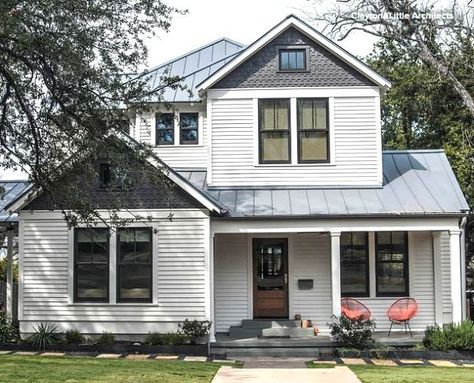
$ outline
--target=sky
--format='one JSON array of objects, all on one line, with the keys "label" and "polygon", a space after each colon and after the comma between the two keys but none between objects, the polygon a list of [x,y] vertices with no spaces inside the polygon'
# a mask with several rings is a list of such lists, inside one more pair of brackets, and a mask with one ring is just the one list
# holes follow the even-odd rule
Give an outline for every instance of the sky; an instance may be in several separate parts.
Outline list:
[{"label": "sky", "polygon": [[[226,37],[246,45],[251,43],[291,13],[305,19],[301,9],[312,11],[311,1],[305,0],[164,0],[169,4],[181,9],[189,11],[184,15],[174,15],[169,33],[161,32],[152,39],[148,39],[149,58],[144,67],[151,68],[222,37]],[[360,33],[348,39],[338,43],[352,54],[362,57],[367,55],[372,49],[374,40]],[[16,171],[0,169],[0,180],[19,180],[27,178],[26,174]]]},{"label": "sky", "polygon": [[[160,32],[158,36],[148,41],[149,55],[148,66],[152,67],[220,38],[225,37],[247,45],[254,41],[288,15],[295,14],[304,19],[305,17],[301,10],[311,11],[313,9],[312,2],[307,0],[191,0],[175,0],[168,2],[180,9],[188,9],[188,14],[174,16],[169,33]],[[351,53],[360,56],[364,56],[371,52],[374,40],[365,35],[359,34],[338,43]]]}]

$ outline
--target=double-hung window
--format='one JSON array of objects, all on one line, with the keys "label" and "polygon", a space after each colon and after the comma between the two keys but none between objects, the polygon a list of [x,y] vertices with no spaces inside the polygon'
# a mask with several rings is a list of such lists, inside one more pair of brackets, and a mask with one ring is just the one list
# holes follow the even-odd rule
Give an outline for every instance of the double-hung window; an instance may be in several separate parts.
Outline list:
[{"label": "double-hung window", "polygon": [[89,229],[87,228],[76,228],[74,232],[74,302],[108,302],[109,298],[109,230],[104,228]]},{"label": "double-hung window", "polygon": [[409,296],[408,264],[408,237],[407,232],[378,232],[376,235],[376,286],[377,296]]},{"label": "double-hung window", "polygon": [[150,228],[126,228],[124,229],[118,229],[117,236],[117,302],[152,302],[152,232]]},{"label": "double-hung window", "polygon": [[156,145],[174,145],[174,113],[159,113],[156,117]]},{"label": "double-hung window", "polygon": [[198,136],[199,135],[198,131],[198,127],[199,113],[180,113],[180,143],[184,145],[198,144],[199,141]]},{"label": "double-hung window", "polygon": [[298,163],[308,163],[329,162],[329,136],[328,99],[297,99],[297,105],[298,127]]},{"label": "double-hung window", "polygon": [[345,232],[341,234],[341,295],[344,297],[368,297],[370,293],[369,290],[369,264],[368,241],[368,232]]},{"label": "double-hung window", "polygon": [[290,108],[290,99],[261,99],[259,102],[259,136],[260,158],[260,163],[264,164],[279,163],[290,163]]}]

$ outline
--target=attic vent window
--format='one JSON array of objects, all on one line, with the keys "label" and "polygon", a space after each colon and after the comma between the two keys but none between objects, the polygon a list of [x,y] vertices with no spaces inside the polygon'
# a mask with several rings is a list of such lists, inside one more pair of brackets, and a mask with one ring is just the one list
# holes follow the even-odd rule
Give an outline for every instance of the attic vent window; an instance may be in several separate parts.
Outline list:
[{"label": "attic vent window", "polygon": [[111,186],[112,180],[112,173],[110,164],[105,162],[99,164],[99,179],[100,187],[103,188],[107,188]]},{"label": "attic vent window", "polygon": [[284,49],[279,49],[279,71],[307,71],[307,48],[286,48]]}]

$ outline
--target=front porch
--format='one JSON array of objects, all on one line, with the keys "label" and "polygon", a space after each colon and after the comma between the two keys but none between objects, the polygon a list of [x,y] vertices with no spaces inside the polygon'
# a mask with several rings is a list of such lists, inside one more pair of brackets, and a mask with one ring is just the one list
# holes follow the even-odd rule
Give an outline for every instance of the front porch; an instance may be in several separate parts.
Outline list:
[{"label": "front porch", "polygon": [[[427,326],[460,321],[464,316],[461,270],[460,228],[457,219],[403,219],[399,218],[371,219],[356,219],[296,220],[220,220],[211,222],[212,286],[212,302],[211,309],[217,345],[226,345],[229,341],[234,345],[243,344],[250,346],[275,342],[285,342],[286,346],[330,344],[328,323],[333,315],[340,315],[341,285],[341,234],[345,232],[367,232],[367,296],[357,297],[372,311],[372,318],[376,324],[376,338],[387,345],[397,344],[408,345],[419,342]],[[384,296],[379,292],[377,283],[376,232],[407,232],[407,294]],[[263,240],[283,239],[287,245],[287,265],[283,273],[285,281],[284,294],[259,294],[256,280],[255,245]],[[316,336],[295,337],[288,339],[263,339],[250,331],[236,331],[243,321],[263,318],[292,320],[299,315],[318,327],[320,334]],[[415,298],[419,305],[419,312],[410,323],[415,337],[406,336],[402,327],[395,327],[391,338],[386,337],[390,322],[386,316],[386,310],[400,296],[409,296]],[[283,312],[267,297],[283,297]],[[278,316],[266,315],[276,308]],[[261,290],[272,291],[273,287],[264,286]]]}]

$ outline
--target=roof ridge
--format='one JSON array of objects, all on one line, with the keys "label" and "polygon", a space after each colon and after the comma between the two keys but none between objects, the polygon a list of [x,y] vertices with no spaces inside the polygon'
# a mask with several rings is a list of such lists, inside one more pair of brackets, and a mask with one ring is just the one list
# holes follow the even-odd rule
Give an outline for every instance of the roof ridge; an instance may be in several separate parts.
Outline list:
[{"label": "roof ridge", "polygon": [[246,47],[245,45],[237,42],[233,40],[226,37],[222,37],[213,41],[203,45],[188,52],[169,60],[159,64],[158,65],[151,68],[146,72],[146,74],[150,74],[150,73],[170,64],[191,55],[201,50],[205,49],[222,41],[226,41],[238,46],[242,49]]}]

